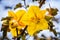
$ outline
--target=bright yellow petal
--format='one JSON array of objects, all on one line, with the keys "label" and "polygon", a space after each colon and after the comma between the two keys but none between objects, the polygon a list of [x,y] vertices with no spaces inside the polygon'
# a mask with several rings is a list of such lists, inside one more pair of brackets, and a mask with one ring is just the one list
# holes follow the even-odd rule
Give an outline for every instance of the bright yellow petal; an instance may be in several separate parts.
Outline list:
[{"label": "bright yellow petal", "polygon": [[18,20],[16,21],[20,24],[19,25],[24,27],[25,26],[23,22],[21,22],[21,20],[23,16],[26,12],[25,10],[17,10],[16,12],[17,18]]},{"label": "bright yellow petal", "polygon": [[16,14],[19,21],[26,12],[25,10],[18,10],[15,12]]},{"label": "bright yellow petal", "polygon": [[45,17],[45,15],[47,11],[45,10],[40,10],[40,13],[37,13],[37,17],[40,19],[46,18]]},{"label": "bright yellow petal", "polygon": [[12,19],[9,23],[9,27],[10,31],[11,32],[13,37],[16,36],[17,36],[16,28],[18,28],[18,34],[20,34],[20,30],[21,28],[19,26],[15,27],[17,25],[16,21],[12,26],[13,21]]},{"label": "bright yellow petal", "polygon": [[41,19],[39,23],[38,25],[37,23],[37,30],[44,30],[48,29],[48,23],[45,19]]},{"label": "bright yellow petal", "polygon": [[31,21],[30,25],[28,25],[27,31],[29,35],[33,36],[33,34],[37,31],[36,28],[36,24],[32,22]]},{"label": "bright yellow petal", "polygon": [[15,29],[11,29],[11,31],[9,32],[11,32],[13,37],[16,36],[17,36],[16,27]]},{"label": "bright yellow petal", "polygon": [[42,10],[37,6],[30,6],[28,12],[29,13],[32,15],[32,14],[36,15],[34,16],[41,19],[45,17],[46,11],[47,10]]},{"label": "bright yellow petal", "polygon": [[8,12],[8,16],[13,17],[13,19],[17,19],[17,17],[13,11],[9,10]]},{"label": "bright yellow petal", "polygon": [[38,11],[38,14],[40,10],[38,6],[30,6],[27,13],[31,16],[35,17],[33,16],[37,17],[37,15],[36,15]]},{"label": "bright yellow petal", "polygon": [[34,13],[31,7],[29,7],[29,10],[28,8],[26,15],[25,13],[21,20],[25,25],[28,25],[31,19],[31,18],[35,17]]},{"label": "bright yellow petal", "polygon": [[[10,28],[11,31],[9,32],[11,32],[13,37],[16,36],[17,38],[17,35],[16,28]],[[20,30],[18,30],[18,34],[20,34]]]},{"label": "bright yellow petal", "polygon": [[45,30],[48,29],[48,22],[44,19],[43,19],[39,20],[38,24],[37,21],[37,20],[34,22],[30,22],[30,24],[28,26],[27,30],[29,35],[33,36],[34,33],[41,30]]},{"label": "bright yellow petal", "polygon": [[[26,25],[28,25],[30,21],[30,19],[32,16],[33,15],[27,13],[25,14],[24,15],[21,20],[21,22],[25,24]],[[31,16],[30,17],[30,15],[31,15]]]},{"label": "bright yellow petal", "polygon": [[[8,28],[10,28],[10,32],[11,32],[13,37],[16,36],[17,36],[16,28],[11,28],[11,26]],[[22,28],[18,27],[17,26],[18,30],[18,34],[20,34],[20,29]]]}]

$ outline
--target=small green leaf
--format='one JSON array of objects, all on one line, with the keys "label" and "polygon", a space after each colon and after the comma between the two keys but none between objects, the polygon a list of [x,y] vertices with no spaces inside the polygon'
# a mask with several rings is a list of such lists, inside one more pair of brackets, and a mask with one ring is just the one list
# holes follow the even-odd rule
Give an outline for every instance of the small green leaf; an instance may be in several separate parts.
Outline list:
[{"label": "small green leaf", "polygon": [[53,18],[49,16],[45,16],[45,19],[48,21]]}]

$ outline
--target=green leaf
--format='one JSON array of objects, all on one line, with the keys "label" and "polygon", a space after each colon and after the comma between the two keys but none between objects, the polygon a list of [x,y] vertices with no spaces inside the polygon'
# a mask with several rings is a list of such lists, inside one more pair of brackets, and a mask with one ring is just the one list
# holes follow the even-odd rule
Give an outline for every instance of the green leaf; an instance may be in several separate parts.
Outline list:
[{"label": "green leaf", "polygon": [[48,21],[53,18],[49,16],[45,16],[45,19]]}]

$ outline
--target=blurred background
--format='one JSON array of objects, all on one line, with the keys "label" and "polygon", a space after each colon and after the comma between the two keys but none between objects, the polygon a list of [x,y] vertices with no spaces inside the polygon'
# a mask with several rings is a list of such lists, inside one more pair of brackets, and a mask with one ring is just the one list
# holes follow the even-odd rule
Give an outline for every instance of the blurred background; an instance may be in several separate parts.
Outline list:
[{"label": "blurred background", "polygon": [[[15,4],[22,3],[20,4],[24,5],[24,2],[25,1],[19,0],[0,0],[0,20],[1,20],[2,17],[6,17],[9,9],[14,10],[14,7],[17,5]],[[43,5],[41,9],[44,9],[49,8],[49,3],[52,8],[57,8],[59,10],[57,15],[55,17],[57,20],[58,21],[54,20],[53,21],[54,26],[55,24],[55,28],[54,28],[57,32],[58,33],[60,33],[60,0],[46,0],[45,4]],[[36,0],[33,4],[32,0],[26,0],[25,3],[26,1],[26,5],[32,5],[30,4],[38,5],[38,4]],[[1,26],[2,22],[0,21],[0,38],[3,36],[1,30]],[[11,33],[9,33],[7,34],[9,38],[13,38],[12,37]],[[27,40],[32,40],[34,38],[32,37],[30,37],[30,39]],[[24,7],[26,6],[23,6],[23,8]],[[59,36],[60,34],[57,35]],[[44,30],[44,32],[45,32],[45,31]]]}]

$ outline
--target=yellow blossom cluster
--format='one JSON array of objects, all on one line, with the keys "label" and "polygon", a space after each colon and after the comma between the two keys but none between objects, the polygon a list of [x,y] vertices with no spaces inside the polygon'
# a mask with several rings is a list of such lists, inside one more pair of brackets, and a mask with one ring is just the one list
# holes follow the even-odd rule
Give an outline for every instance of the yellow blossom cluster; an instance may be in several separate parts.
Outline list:
[{"label": "yellow blossom cluster", "polygon": [[[16,29],[17,27],[18,29],[19,35],[20,33],[20,29],[25,28],[26,25],[28,25],[27,29],[26,29],[29,35],[33,36],[34,33],[41,30],[45,30],[48,29],[48,23],[45,18],[46,10],[42,10],[37,6],[30,6],[27,11],[23,10],[19,10],[15,12],[11,11],[12,10],[8,11],[8,16],[9,16],[13,17],[11,21],[10,22],[10,26],[9,26],[11,30],[11,32],[13,36],[17,36]],[[14,23],[14,24],[13,25],[13,23]]]}]

